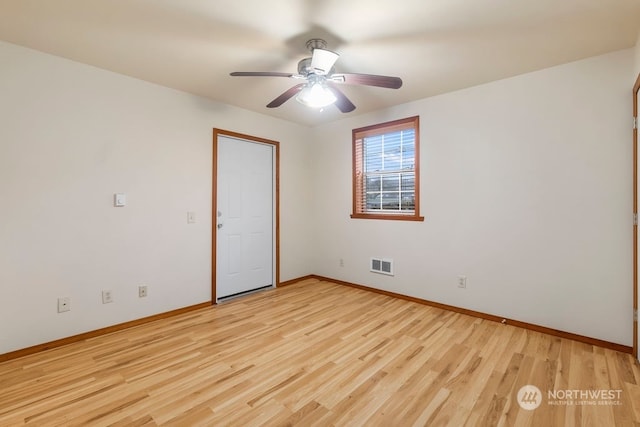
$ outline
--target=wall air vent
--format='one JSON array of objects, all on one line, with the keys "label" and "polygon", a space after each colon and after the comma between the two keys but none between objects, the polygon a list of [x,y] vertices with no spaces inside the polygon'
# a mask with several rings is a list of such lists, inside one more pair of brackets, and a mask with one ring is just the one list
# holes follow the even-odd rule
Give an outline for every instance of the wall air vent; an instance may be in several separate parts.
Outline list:
[{"label": "wall air vent", "polygon": [[370,271],[373,272],[392,276],[394,275],[393,268],[393,260],[389,259],[377,258],[374,257],[370,259]]}]

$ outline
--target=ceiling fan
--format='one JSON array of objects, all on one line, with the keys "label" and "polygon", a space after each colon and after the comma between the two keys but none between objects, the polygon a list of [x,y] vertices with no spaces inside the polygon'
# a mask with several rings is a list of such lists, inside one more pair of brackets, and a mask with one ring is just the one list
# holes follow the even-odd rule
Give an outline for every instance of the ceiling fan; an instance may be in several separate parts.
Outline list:
[{"label": "ceiling fan", "polygon": [[231,72],[231,76],[287,77],[305,81],[292,87],[277,97],[267,105],[268,109],[278,107],[291,98],[295,96],[298,101],[310,107],[320,108],[334,103],[341,112],[346,113],[353,111],[356,107],[337,86],[338,84],[363,85],[397,89],[402,86],[402,80],[396,77],[365,74],[343,73],[335,73],[335,64],[340,55],[326,49],[327,44],[323,39],[312,39],[306,42],[306,47],[312,52],[312,56],[299,61],[297,74],[278,72]]}]

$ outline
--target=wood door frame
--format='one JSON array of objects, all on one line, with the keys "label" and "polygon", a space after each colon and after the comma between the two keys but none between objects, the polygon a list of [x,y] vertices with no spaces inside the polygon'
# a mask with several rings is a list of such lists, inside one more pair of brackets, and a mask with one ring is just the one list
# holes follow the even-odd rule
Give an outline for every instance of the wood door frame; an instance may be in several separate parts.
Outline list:
[{"label": "wood door frame", "polygon": [[[638,212],[638,128],[638,93],[640,89],[640,74],[639,74],[633,87],[633,115],[635,122],[633,133],[633,209],[634,217],[637,218]],[[633,230],[633,309],[635,314],[633,321],[633,355],[637,360],[638,356],[638,324],[637,317],[638,305],[638,226],[637,221],[634,221]]]},{"label": "wood door frame", "polygon": [[280,176],[279,167],[279,142],[245,134],[214,128],[213,131],[213,161],[212,184],[212,251],[211,304],[215,305],[217,301],[216,276],[217,270],[216,266],[217,262],[217,187],[218,169],[217,164],[218,142],[218,136],[225,136],[245,140],[251,142],[273,145],[275,151],[274,202],[275,203],[274,216],[275,225],[274,229],[275,235],[274,255],[275,259],[275,287],[279,286],[280,278],[280,230],[279,185]]}]

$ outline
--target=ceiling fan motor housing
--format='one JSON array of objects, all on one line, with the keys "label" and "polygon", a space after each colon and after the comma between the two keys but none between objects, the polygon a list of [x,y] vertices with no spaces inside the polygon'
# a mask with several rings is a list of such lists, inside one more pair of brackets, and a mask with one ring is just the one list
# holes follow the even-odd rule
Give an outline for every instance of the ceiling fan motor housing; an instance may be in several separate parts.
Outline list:
[{"label": "ceiling fan motor housing", "polygon": [[[312,66],[311,68],[312,58],[310,57],[302,59],[298,63],[298,74],[303,75],[301,76],[307,77],[311,74],[317,74],[315,69]],[[331,75],[335,73],[335,67],[331,67],[327,75]]]}]

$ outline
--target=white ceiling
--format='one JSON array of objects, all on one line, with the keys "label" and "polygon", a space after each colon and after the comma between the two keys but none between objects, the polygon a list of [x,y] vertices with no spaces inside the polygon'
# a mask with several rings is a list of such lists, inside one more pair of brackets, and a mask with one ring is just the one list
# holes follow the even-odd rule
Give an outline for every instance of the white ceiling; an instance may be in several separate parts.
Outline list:
[{"label": "white ceiling", "polygon": [[[313,125],[575,60],[633,46],[640,30],[640,0],[249,0],[0,0],[0,39],[251,110],[307,125]],[[265,104],[299,81],[285,78],[265,77],[229,77],[231,71],[277,71],[295,73],[298,60],[310,55],[304,45],[309,38],[324,38],[341,56],[336,66],[337,72],[363,73],[399,76],[405,84],[398,90],[361,86],[340,86],[358,108],[347,116],[331,106],[320,112],[303,106],[292,99],[279,108],[267,109]]]}]

